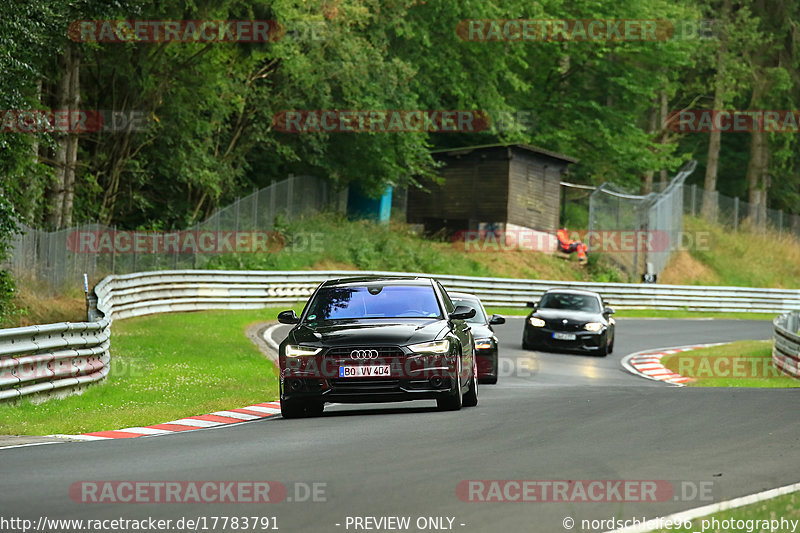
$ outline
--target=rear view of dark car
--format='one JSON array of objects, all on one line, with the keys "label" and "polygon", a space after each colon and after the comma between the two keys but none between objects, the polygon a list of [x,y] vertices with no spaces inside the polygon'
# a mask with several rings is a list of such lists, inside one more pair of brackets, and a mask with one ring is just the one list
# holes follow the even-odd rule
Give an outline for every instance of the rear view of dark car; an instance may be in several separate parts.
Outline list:
[{"label": "rear view of dark car", "polygon": [[464,307],[456,307],[442,286],[435,280],[428,278],[390,278],[364,277],[324,282],[312,295],[299,318],[291,310],[279,314],[279,322],[296,324],[279,347],[281,412],[285,419],[320,414],[326,402],[354,403],[403,401],[421,399],[434,399],[441,410],[454,410],[477,404],[477,369],[474,356],[473,337],[465,320],[474,317],[475,310]]},{"label": "rear view of dark car", "polygon": [[546,292],[538,303],[528,304],[534,308],[525,320],[522,343],[523,349],[531,350],[536,349],[548,351],[580,351],[604,356],[612,351],[614,346],[615,322],[611,316],[615,311],[604,304],[601,295],[594,292],[574,289],[554,289]]},{"label": "rear view of dark car", "polygon": [[475,340],[475,352],[478,368],[479,383],[496,384],[499,372],[499,342],[491,326],[505,324],[505,318],[499,315],[494,315],[489,319],[483,304],[478,297],[471,294],[452,292],[450,294],[456,306],[463,306],[476,310],[475,316],[466,321],[472,329],[472,333]]}]

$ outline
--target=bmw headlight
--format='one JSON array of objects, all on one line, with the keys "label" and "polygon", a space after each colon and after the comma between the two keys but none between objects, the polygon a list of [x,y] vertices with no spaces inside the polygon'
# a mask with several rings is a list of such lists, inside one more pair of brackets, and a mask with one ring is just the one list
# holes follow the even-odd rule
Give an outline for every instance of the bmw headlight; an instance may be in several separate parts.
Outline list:
[{"label": "bmw headlight", "polygon": [[544,327],[545,325],[545,321],[539,318],[535,317],[530,317],[529,322],[532,326],[537,327]]},{"label": "bmw headlight", "polygon": [[487,350],[492,348],[492,342],[490,338],[480,338],[475,340],[474,345],[475,349],[482,349]]},{"label": "bmw headlight", "polygon": [[450,349],[450,344],[449,340],[445,339],[444,340],[421,343],[407,346],[409,349],[417,353],[427,353],[442,354],[449,353]]},{"label": "bmw headlight", "polygon": [[589,322],[584,325],[584,329],[588,331],[597,332],[601,330],[603,326],[603,324],[602,323],[594,322]]},{"label": "bmw headlight", "polygon": [[287,345],[285,353],[287,357],[313,356],[319,353],[323,348],[318,348],[296,345]]}]

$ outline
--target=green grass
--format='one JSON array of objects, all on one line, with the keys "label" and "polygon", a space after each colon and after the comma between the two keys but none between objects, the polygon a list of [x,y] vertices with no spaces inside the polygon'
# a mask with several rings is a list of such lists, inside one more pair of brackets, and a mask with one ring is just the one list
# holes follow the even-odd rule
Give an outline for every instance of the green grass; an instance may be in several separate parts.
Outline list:
[{"label": "green grass", "polygon": [[676,310],[638,309],[622,309],[617,311],[614,317],[621,318],[646,318],[648,317],[657,318],[695,319],[702,318],[731,319],[762,320],[773,320],[777,314],[748,312],[737,313],[731,312],[716,312]]},{"label": "green grass", "polygon": [[[704,318],[727,319],[768,320],[773,320],[776,314],[762,313],[741,313],[719,312],[709,312],[674,310],[636,309],[618,309],[614,316],[617,318],[682,318],[691,319]],[[488,314],[498,314],[510,316],[520,315],[525,316],[530,312],[530,308],[524,307],[515,308],[509,307],[486,307]]]},{"label": "green grass", "polygon": [[[723,520],[741,520],[745,521],[766,520],[800,520],[800,496],[797,492],[789,494],[737,508],[724,511],[692,520],[692,528],[679,528],[658,530],[659,533],[680,533],[691,532],[716,533],[727,533],[737,531],[751,531],[755,533],[773,533],[770,527],[765,528],[759,527],[763,524],[750,523],[749,530],[747,523],[743,524],[744,528],[732,527],[722,528]],[[788,528],[779,528],[773,531],[782,532],[793,531],[790,524]],[[711,521],[716,518],[717,524]]]},{"label": "green grass", "polygon": [[671,370],[684,376],[695,378],[686,385],[693,387],[749,387],[782,388],[800,387],[800,379],[781,374],[772,364],[772,341],[737,341],[728,344],[700,349],[666,356],[662,360],[662,364]]},{"label": "green grass", "polygon": [[684,272],[682,282],[688,284],[783,288],[795,288],[800,286],[800,241],[795,237],[769,229],[753,231],[744,230],[737,232],[733,232],[721,226],[709,223],[701,219],[687,216],[684,219],[684,233],[689,236],[687,240],[689,254],[697,264],[693,272]]},{"label": "green grass", "polygon": [[15,404],[0,404],[0,433],[15,435],[74,434],[161,423],[185,417],[275,400],[278,395],[275,367],[245,335],[246,327],[252,323],[276,319],[278,309],[242,311],[218,311],[156,315],[116,321],[112,326],[111,373],[104,383],[91,386],[82,394],[36,404],[24,398]]},{"label": "green grass", "polygon": [[275,229],[285,236],[285,245],[282,251],[274,253],[225,254],[209,262],[208,268],[224,269],[303,270],[320,267],[335,269],[343,267],[361,270],[382,270],[480,276],[488,276],[493,273],[481,264],[458,251],[449,242],[427,240],[413,233],[403,224],[383,225],[368,221],[349,221],[335,214],[320,214],[314,216],[289,222],[278,221]]}]

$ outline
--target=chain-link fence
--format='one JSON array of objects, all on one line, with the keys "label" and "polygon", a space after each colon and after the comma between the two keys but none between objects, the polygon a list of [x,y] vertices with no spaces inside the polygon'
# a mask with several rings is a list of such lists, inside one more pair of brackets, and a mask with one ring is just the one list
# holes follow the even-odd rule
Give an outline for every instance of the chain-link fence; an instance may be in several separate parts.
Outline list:
[{"label": "chain-link fence", "polygon": [[25,277],[41,283],[55,291],[71,285],[77,286],[85,272],[94,282],[109,274],[120,274],[153,270],[202,268],[215,256],[247,246],[252,250],[273,250],[276,243],[270,241],[276,218],[282,216],[288,220],[327,209],[342,213],[346,208],[347,192],[334,190],[326,181],[310,176],[292,176],[259,190],[219,210],[207,219],[185,230],[173,232],[122,231],[114,227],[97,224],[88,224],[52,232],[38,230],[22,225],[22,233],[14,236],[7,268],[18,278]]},{"label": "chain-link fence", "polygon": [[696,161],[691,161],[672,179],[663,191],[646,195],[634,195],[607,183],[600,186],[590,195],[589,212],[589,228],[587,243],[590,252],[602,252],[621,270],[635,280],[642,274],[661,274],[671,254],[681,244],[683,205],[683,183],[696,167]]},{"label": "chain-link fence", "polygon": [[687,186],[684,198],[684,214],[699,217],[713,223],[722,225],[734,231],[742,229],[756,229],[769,230],[781,233],[788,233],[800,238],[800,215],[785,213],[781,210],[767,208],[762,204],[753,204],[723,195],[716,191],[712,192],[707,191],[695,185]]}]

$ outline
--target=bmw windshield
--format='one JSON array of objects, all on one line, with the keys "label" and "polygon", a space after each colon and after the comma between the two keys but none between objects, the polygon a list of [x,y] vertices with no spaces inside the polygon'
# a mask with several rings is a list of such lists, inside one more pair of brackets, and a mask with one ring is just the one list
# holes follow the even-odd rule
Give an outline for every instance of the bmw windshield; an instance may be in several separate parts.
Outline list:
[{"label": "bmw windshield", "polygon": [[370,284],[362,286],[332,287],[320,289],[311,303],[305,316],[305,323],[312,323],[324,321],[393,318],[442,318],[442,314],[433,286],[403,285],[386,285]]},{"label": "bmw windshield", "polygon": [[555,309],[573,311],[578,311],[595,313],[600,312],[600,306],[597,298],[587,295],[564,293],[548,293],[543,296],[539,306],[540,309]]}]

